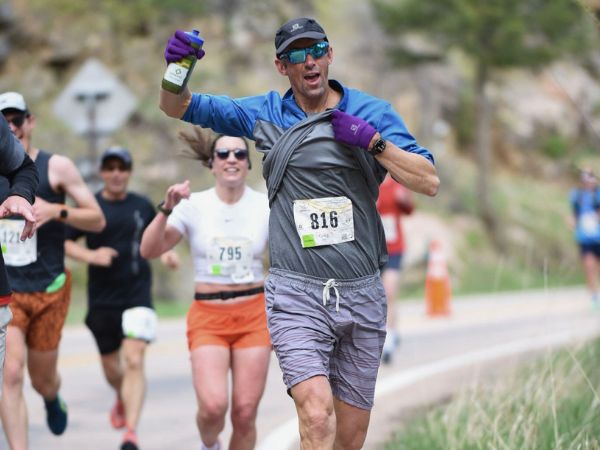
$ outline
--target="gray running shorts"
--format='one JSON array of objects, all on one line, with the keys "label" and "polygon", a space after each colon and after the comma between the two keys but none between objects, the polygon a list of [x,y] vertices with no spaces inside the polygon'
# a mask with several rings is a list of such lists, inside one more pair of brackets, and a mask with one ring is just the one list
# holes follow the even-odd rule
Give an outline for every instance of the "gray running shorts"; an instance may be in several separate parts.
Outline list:
[{"label": "gray running shorts", "polygon": [[325,286],[327,279],[320,279],[293,272],[272,268],[265,282],[265,290],[268,325],[274,349],[278,358],[284,382],[289,389],[301,382],[315,376],[322,375],[329,379],[334,397],[358,408],[369,410],[373,407],[375,386],[385,334],[387,309],[386,297],[379,273],[358,279],[329,281],[329,287]]}]

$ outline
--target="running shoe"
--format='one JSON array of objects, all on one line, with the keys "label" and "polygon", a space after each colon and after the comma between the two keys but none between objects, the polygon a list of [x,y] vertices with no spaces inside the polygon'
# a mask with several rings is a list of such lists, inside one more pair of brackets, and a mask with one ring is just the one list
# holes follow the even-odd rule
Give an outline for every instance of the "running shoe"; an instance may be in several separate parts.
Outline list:
[{"label": "running shoe", "polygon": [[50,401],[44,399],[47,417],[47,424],[51,432],[56,435],[61,435],[66,429],[68,421],[67,405],[58,394],[55,399]]},{"label": "running shoe", "polygon": [[205,444],[201,442],[201,450],[221,450],[221,445],[220,440],[216,440],[218,441],[212,446],[208,447],[204,445]]},{"label": "running shoe", "polygon": [[137,436],[134,430],[128,429],[125,433],[123,437],[123,441],[121,445],[120,450],[139,450]]},{"label": "running shoe", "polygon": [[598,292],[593,292],[591,295],[591,304],[592,310],[596,311],[600,310],[600,293]]},{"label": "running shoe", "polygon": [[126,424],[124,406],[121,400],[117,399],[115,403],[110,412],[110,422],[113,428],[118,429],[124,428]]},{"label": "running shoe", "polygon": [[389,331],[388,329],[382,352],[382,361],[385,365],[391,363],[392,358],[399,344],[400,340],[398,333],[395,331]]}]

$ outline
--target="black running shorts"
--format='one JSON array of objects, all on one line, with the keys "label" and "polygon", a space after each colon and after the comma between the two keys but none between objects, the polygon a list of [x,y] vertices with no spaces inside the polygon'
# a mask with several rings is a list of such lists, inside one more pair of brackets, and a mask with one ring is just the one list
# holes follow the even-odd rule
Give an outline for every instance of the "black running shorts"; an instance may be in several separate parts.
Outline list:
[{"label": "black running shorts", "polygon": [[89,328],[93,335],[100,353],[102,355],[108,354],[118,350],[124,337],[122,329],[122,315],[126,308],[120,308],[100,308],[88,310],[85,321],[86,326]]}]

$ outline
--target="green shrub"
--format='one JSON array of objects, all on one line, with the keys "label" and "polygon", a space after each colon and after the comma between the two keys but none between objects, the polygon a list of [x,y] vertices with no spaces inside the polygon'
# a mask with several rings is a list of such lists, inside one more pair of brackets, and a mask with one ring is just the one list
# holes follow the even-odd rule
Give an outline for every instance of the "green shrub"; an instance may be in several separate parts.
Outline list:
[{"label": "green shrub", "polygon": [[568,144],[565,138],[560,135],[556,134],[552,134],[543,139],[542,144],[542,150],[545,155],[551,158],[555,159],[559,159],[563,157],[568,153],[569,149]]}]

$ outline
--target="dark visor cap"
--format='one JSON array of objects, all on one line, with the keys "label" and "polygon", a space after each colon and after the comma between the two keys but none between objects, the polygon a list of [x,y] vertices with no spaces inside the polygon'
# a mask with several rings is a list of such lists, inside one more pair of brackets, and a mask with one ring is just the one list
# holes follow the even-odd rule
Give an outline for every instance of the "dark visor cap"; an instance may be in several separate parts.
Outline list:
[{"label": "dark visor cap", "polygon": [[323,29],[314,19],[306,18],[299,18],[288,21],[277,30],[275,37],[275,46],[277,58],[287,49],[290,44],[299,39],[305,38],[328,41],[325,33]]},{"label": "dark visor cap", "polygon": [[120,160],[124,165],[127,170],[131,170],[133,162],[130,152],[126,148],[118,146],[114,146],[109,148],[105,150],[101,157],[101,166],[103,166],[107,160],[112,158]]}]

